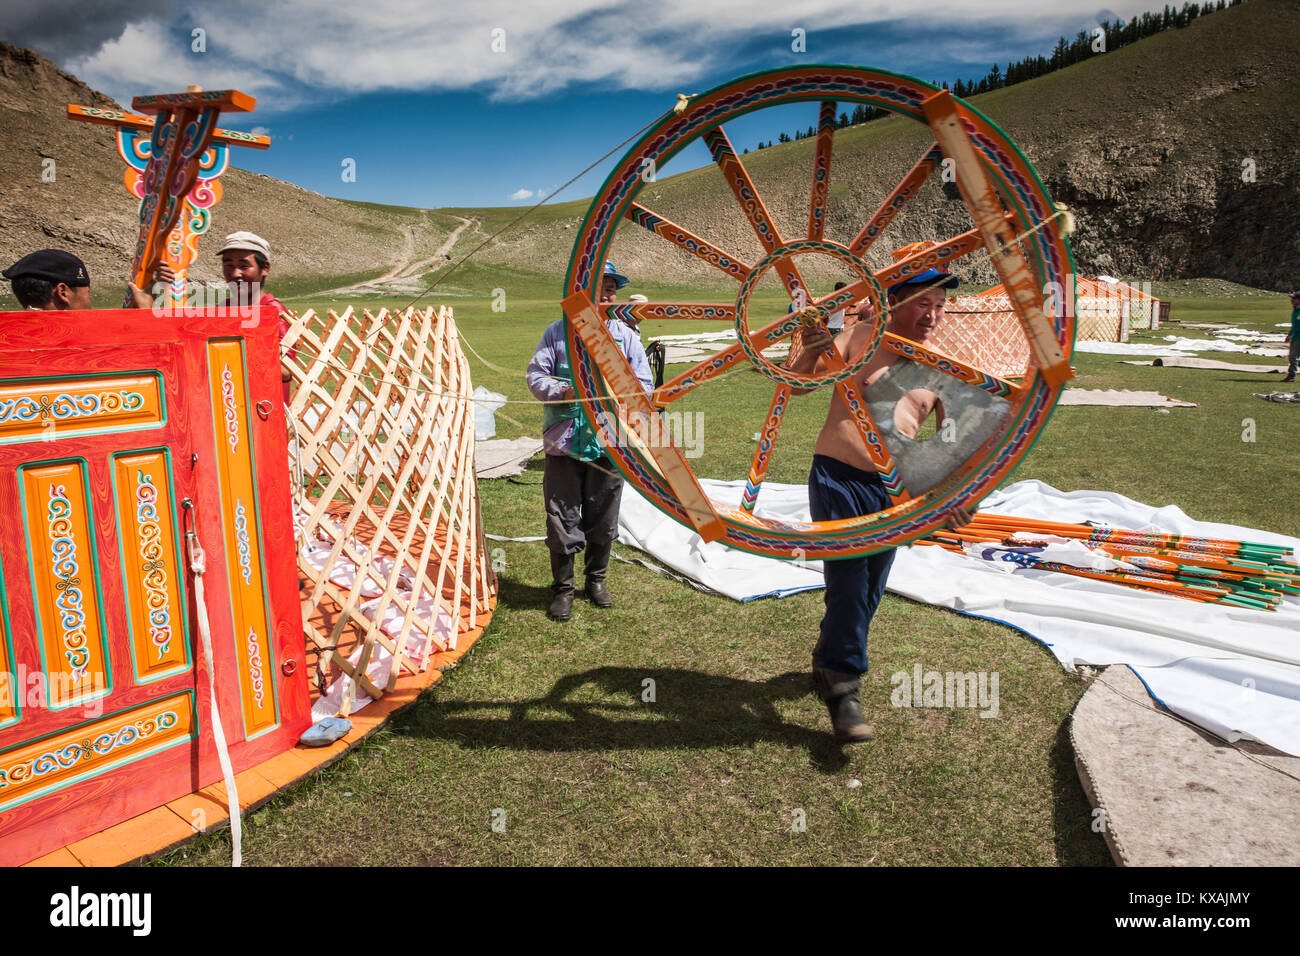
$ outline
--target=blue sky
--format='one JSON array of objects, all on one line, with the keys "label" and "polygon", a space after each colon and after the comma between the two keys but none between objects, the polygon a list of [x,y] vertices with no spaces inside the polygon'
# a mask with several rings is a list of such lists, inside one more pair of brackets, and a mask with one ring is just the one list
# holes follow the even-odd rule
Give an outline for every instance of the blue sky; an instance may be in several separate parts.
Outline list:
[{"label": "blue sky", "polygon": [[[79,0],[8,0],[0,14],[0,38],[35,49],[127,106],[132,95],[177,91],[194,82],[210,89],[236,87],[259,98],[255,113],[225,115],[222,126],[268,133],[273,141],[269,151],[237,150],[233,164],[341,198],[423,207],[531,205],[671,106],[677,92],[695,93],[754,70],[822,62],[862,64],[938,81],[979,78],[994,64],[1050,52],[1057,38],[1159,6],[1150,0],[1094,4],[1064,0],[1045,14],[1040,3],[1012,0],[975,3],[946,0],[824,0],[766,5],[760,0],[662,0],[654,5],[630,2],[481,0],[469,5],[390,0],[331,5],[314,0],[183,0],[108,0],[88,11]],[[751,116],[727,129],[738,149],[815,122],[815,105]],[[607,173],[611,159],[554,198],[561,201],[592,195]],[[675,159],[668,174],[708,161],[700,147]],[[356,182],[342,180],[344,159],[355,160]],[[792,50],[793,29],[805,31],[805,52]]]}]

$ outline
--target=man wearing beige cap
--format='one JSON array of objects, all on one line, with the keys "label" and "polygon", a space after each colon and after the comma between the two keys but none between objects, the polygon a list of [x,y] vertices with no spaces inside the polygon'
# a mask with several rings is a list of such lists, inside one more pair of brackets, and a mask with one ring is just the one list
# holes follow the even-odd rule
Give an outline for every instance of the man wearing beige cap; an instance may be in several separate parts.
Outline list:
[{"label": "man wearing beige cap", "polygon": [[[263,304],[270,305],[283,314],[284,306],[271,295],[264,291],[266,278],[270,270],[270,257],[269,242],[252,232],[240,231],[228,235],[219,252],[222,260],[223,277],[229,288],[229,294],[218,306],[222,308],[241,307],[249,308]],[[175,280],[175,274],[168,264],[162,263],[155,272],[155,282],[169,284]],[[280,329],[282,338],[288,329],[288,322],[281,316]]]},{"label": "man wearing beige cap", "polygon": [[[285,307],[271,294],[264,291],[266,278],[270,270],[269,242],[252,232],[240,231],[228,235],[219,252],[222,262],[223,277],[229,288],[226,298],[218,304],[218,308],[249,310],[240,314],[261,316],[252,310],[256,306],[265,305],[273,308],[278,318],[278,329],[280,340],[287,335],[289,328]],[[164,262],[155,271],[155,282],[169,284],[175,280],[175,272]],[[148,308],[151,302],[148,295],[131,286],[138,308]],[[282,366],[283,395],[287,406],[290,396],[290,373]]]},{"label": "man wearing beige cap", "polygon": [[[284,306],[265,290],[265,281],[270,269],[270,251],[268,241],[251,232],[239,231],[228,235],[220,250],[223,276],[231,291],[223,305],[228,308],[232,306],[241,308],[270,305],[277,317],[279,339],[283,339],[288,334],[289,324]],[[282,386],[285,405],[290,401],[290,373],[282,362]]]},{"label": "man wearing beige cap", "polygon": [[[266,278],[270,270],[270,257],[269,242],[252,232],[242,231],[228,235],[220,251],[224,279],[230,288],[231,295],[224,304],[242,306],[270,305],[282,311],[283,307],[274,297],[264,291]],[[282,333],[287,331],[287,323],[282,320]]]},{"label": "man wearing beige cap", "polygon": [[[240,231],[228,235],[219,252],[222,262],[223,277],[229,288],[229,294],[217,307],[227,309],[233,308],[248,309],[262,305],[273,307],[277,316],[279,337],[283,340],[289,329],[284,306],[265,290],[265,281],[270,269],[269,242],[252,232]],[[158,282],[171,283],[175,276],[169,265],[159,265],[155,278]],[[290,374],[282,366],[283,397],[288,405]]]}]

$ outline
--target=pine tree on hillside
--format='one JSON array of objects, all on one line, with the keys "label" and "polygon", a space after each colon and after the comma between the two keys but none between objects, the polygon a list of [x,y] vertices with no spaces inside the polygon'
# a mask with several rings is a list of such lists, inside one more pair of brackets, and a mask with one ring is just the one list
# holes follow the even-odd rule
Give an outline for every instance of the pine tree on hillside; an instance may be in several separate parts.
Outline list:
[{"label": "pine tree on hillside", "polygon": [[[1110,52],[1166,30],[1183,28],[1196,18],[1239,5],[1246,0],[1207,0],[1204,4],[1184,2],[1180,9],[1167,3],[1160,12],[1144,12],[1127,21],[1102,19],[1098,25],[1105,44],[1102,50],[1094,51],[1094,31],[1079,31],[1071,42],[1061,35],[1049,56],[1038,55],[1008,62],[1005,71],[995,62],[988,73],[977,81],[958,78],[951,85],[946,81],[931,81],[935,87],[952,91],[957,97],[968,98],[1037,78],[1068,67],[1105,52]],[[842,111],[832,126],[838,129],[867,122],[890,115],[890,111],[858,104],[850,114]],[[806,131],[796,130],[794,137],[782,131],[778,142],[785,143],[816,136],[816,128],[810,126]],[[756,148],[765,148],[761,141]],[[769,139],[766,147],[774,145]]]},{"label": "pine tree on hillside", "polygon": [[1050,62],[1053,70],[1062,68],[1066,63],[1069,47],[1063,36],[1058,39],[1057,44],[1053,51]]}]

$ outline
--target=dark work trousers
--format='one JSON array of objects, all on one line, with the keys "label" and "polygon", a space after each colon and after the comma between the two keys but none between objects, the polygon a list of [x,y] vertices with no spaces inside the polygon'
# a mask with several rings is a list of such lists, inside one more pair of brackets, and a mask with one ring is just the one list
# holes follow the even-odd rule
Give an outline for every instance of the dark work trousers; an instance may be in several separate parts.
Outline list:
[{"label": "dark work trousers", "polygon": [[[819,639],[813,653],[813,665],[841,672],[860,674],[868,670],[867,641],[870,623],[882,597],[895,553],[892,549],[865,557],[823,561],[826,612],[821,622]],[[811,518],[816,521],[843,519],[876,512],[889,507],[892,503],[877,473],[866,472],[827,456],[814,455],[808,485]]]},{"label": "dark work trousers", "polygon": [[606,455],[591,462],[580,461],[568,455],[548,455],[545,460],[543,486],[546,510],[546,543],[551,552],[558,555],[575,554],[583,550],[587,544],[607,544],[616,540],[619,508],[623,478]]}]

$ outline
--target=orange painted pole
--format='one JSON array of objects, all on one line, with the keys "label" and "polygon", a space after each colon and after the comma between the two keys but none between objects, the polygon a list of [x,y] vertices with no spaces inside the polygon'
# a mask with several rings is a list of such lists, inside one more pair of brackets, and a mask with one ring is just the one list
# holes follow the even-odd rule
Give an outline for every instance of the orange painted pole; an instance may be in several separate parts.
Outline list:
[{"label": "orange painted pole", "polygon": [[[1171,551],[1145,546],[1117,544],[1112,538],[1123,529],[1103,529],[1110,538],[1098,542],[1093,535],[1098,529],[1088,526],[1062,526],[1056,523],[1007,516],[987,515],[958,529],[933,532],[932,540],[950,550],[963,553],[963,546],[971,543],[1012,548],[1025,542],[1012,540],[1012,534],[1033,539],[1036,535],[1078,538],[1096,550],[1139,567],[1140,571],[1098,571],[1033,559],[1033,567],[1132,585],[1145,584],[1151,589],[1191,598],[1209,593],[1216,602],[1267,610],[1279,603],[1284,593],[1300,593],[1300,579],[1292,575],[1288,562],[1269,563],[1244,561],[1216,551]],[[1222,541],[1226,546],[1237,542]]]},{"label": "orange painted pole", "polygon": [[849,250],[860,257],[864,256],[870,246],[920,188],[936,166],[942,161],[943,155],[937,143],[932,143],[926,151],[886,200],[879,207],[861,230],[848,245]]},{"label": "orange painted pole", "polygon": [[[1041,562],[1030,569],[1045,570],[1102,580],[1141,590],[1149,590],[1161,593],[1172,593],[1180,597],[1205,602],[1215,602],[1216,598],[1200,591],[1179,587],[1172,582],[1149,581],[1149,582],[1113,577],[1110,572],[1091,571],[1053,562]],[[966,554],[959,544],[934,540],[937,534],[928,539],[921,539],[914,544],[936,545],[956,554]],[[1227,594],[1226,590],[1221,593]]]},{"label": "orange painted pole", "polygon": [[[210,144],[216,129],[216,120],[222,111],[250,111],[255,105],[255,99],[237,90],[207,91],[193,86],[183,93],[135,97],[131,105],[142,112],[156,114],[151,143],[151,156],[143,178],[144,197],[140,205],[138,238],[132,265],[132,282],[139,288],[147,288],[162,258],[166,240],[182,210],[184,198],[196,181],[202,155]],[[131,306],[129,290],[124,305]]]},{"label": "orange painted pole", "polygon": [[807,238],[821,240],[824,235],[830,185],[829,177],[836,119],[836,101],[824,101],[820,104],[818,128],[814,157],[814,168],[807,231]]}]

